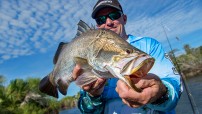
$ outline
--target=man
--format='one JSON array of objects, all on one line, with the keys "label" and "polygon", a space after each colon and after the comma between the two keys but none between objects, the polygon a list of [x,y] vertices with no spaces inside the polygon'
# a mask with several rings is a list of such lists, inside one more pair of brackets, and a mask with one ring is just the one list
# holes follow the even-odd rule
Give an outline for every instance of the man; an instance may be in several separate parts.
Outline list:
[{"label": "man", "polygon": [[[179,98],[182,91],[180,81],[180,76],[173,73],[173,66],[169,59],[165,57],[165,54],[160,43],[152,38],[146,37],[136,37],[132,35],[127,35],[124,27],[127,21],[127,16],[124,14],[121,6],[117,0],[98,0],[93,9],[92,18],[96,20],[97,25],[98,29],[102,28],[111,30],[115,32],[120,35],[123,39],[127,40],[130,44],[143,51],[155,58],[155,63],[153,67],[147,75],[142,78],[132,78],[133,81],[136,86],[142,89],[140,93],[133,90],[129,87],[122,81],[114,78],[106,80],[101,78],[94,82],[88,85],[83,86],[80,98],[78,104],[79,109],[83,113],[97,114],[101,113],[110,114],[128,114],[159,113],[175,113],[174,110]],[[82,70],[78,64],[73,71],[73,76],[75,80],[80,74]]]}]

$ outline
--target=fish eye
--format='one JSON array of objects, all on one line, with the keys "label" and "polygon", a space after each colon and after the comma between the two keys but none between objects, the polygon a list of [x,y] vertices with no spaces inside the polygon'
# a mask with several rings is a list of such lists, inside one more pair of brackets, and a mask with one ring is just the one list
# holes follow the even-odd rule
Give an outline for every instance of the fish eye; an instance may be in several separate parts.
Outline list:
[{"label": "fish eye", "polygon": [[126,49],[126,53],[129,54],[133,52],[129,49]]}]

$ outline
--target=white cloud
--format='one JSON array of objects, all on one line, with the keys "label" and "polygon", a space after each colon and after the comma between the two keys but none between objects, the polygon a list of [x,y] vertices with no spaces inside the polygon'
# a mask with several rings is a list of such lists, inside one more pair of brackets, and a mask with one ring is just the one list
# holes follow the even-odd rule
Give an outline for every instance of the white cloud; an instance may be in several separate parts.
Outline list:
[{"label": "white cloud", "polygon": [[[168,8],[163,9],[153,16],[144,14],[139,16],[141,17],[140,18],[136,15],[132,16],[132,14],[130,14],[128,18],[130,24],[127,25],[127,30],[128,28],[129,33],[133,33],[135,35],[146,36],[150,36],[156,38],[161,41],[163,41],[165,40],[165,36],[161,23],[164,25],[165,25],[170,28],[170,32],[166,30],[171,38],[175,38],[178,35],[183,34],[187,34],[192,32],[196,30],[202,29],[202,15],[199,15],[201,11],[201,8],[197,7],[195,7],[197,3],[197,2],[192,3],[188,4],[190,1],[184,2],[186,1],[182,1],[180,2],[175,2],[169,6],[169,3],[167,7]],[[145,12],[148,12],[149,9],[146,8],[147,9],[141,11]],[[153,8],[154,11],[156,9],[154,5]],[[197,15],[197,18],[193,18],[196,17]],[[137,19],[138,17],[138,21]]]},{"label": "white cloud", "polygon": [[[90,24],[95,22],[91,17],[92,8],[97,1],[81,0],[61,0],[63,1],[36,0],[26,1],[28,0],[12,1],[7,1],[5,0],[0,2],[5,5],[2,5],[0,9],[0,54],[1,58],[0,61],[8,60],[16,57],[29,55],[40,52],[41,53],[45,53],[59,42],[64,41],[69,41],[75,36],[78,22],[81,19]],[[161,26],[161,22],[167,26],[172,30],[168,32],[171,37],[181,34],[185,34],[202,28],[202,17],[200,14],[202,9],[199,4],[200,0],[191,1],[187,0],[178,1],[172,0],[168,1],[154,0],[151,3],[146,0],[137,1],[131,0],[119,0],[123,5],[124,11],[128,16],[128,22],[126,26],[127,30],[127,33],[131,33],[135,35],[157,37],[160,41],[164,41],[164,36],[163,31]]]},{"label": "white cloud", "polygon": [[3,60],[7,60],[11,58],[11,56],[9,55],[3,55],[2,58]]},{"label": "white cloud", "polygon": [[[62,40],[69,40],[73,38],[76,31],[76,25],[78,18],[82,18],[82,17],[86,16],[87,8],[85,11],[79,10],[85,5],[79,4],[79,1],[57,1],[39,0],[35,1],[35,0],[27,2],[26,0],[19,1],[3,1],[0,3],[4,4],[0,11],[0,30],[1,52],[0,50],[1,57],[1,61],[7,60],[16,57],[28,55],[38,52],[45,53],[51,46],[55,45]],[[88,3],[88,0],[83,1]],[[75,30],[73,33],[73,27]]]}]

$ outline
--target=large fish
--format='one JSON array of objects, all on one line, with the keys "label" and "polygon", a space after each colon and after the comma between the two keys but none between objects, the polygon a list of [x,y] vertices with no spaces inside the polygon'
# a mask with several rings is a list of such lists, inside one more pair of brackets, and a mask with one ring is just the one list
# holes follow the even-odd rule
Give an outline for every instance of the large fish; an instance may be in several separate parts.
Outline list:
[{"label": "large fish", "polygon": [[53,62],[55,65],[53,71],[41,80],[39,86],[39,90],[51,96],[58,98],[58,90],[64,95],[66,95],[69,84],[73,81],[72,72],[76,64],[80,64],[84,72],[77,78],[75,82],[77,85],[82,87],[83,85],[92,83],[94,81],[99,77],[104,78],[118,78],[124,81],[128,86],[132,88],[136,91],[141,92],[141,89],[137,88],[130,80],[131,77],[140,77],[146,75],[152,67],[155,60],[147,54],[136,48],[132,46],[119,36],[119,35],[112,31],[104,29],[96,29],[90,28],[87,24],[82,21],[78,22],[78,28],[76,37],[72,41],[68,43],[60,43],[56,52]]}]

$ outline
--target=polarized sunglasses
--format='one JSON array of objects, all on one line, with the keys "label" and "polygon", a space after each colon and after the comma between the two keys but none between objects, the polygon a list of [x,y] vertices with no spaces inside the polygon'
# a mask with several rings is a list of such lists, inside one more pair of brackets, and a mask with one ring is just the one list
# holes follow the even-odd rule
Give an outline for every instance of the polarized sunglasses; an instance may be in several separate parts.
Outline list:
[{"label": "polarized sunglasses", "polygon": [[107,15],[100,16],[96,18],[95,17],[96,22],[98,25],[102,25],[102,24],[106,23],[107,17],[108,17],[112,20],[114,20],[119,19],[122,15],[123,13],[120,11],[115,11],[117,12],[112,12]]}]

